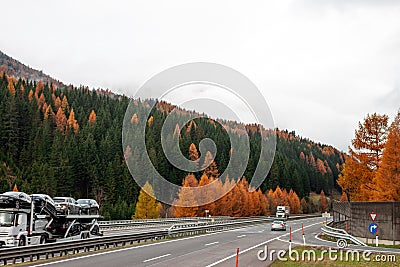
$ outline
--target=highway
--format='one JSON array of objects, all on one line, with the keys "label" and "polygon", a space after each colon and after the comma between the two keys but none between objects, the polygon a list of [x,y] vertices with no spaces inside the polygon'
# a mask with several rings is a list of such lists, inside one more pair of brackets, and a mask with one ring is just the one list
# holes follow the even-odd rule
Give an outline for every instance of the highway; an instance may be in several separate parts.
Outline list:
[{"label": "highway", "polygon": [[30,266],[94,266],[98,267],[119,266],[205,266],[209,267],[214,266],[235,266],[235,257],[236,249],[239,248],[240,252],[239,260],[240,266],[267,266],[270,262],[269,260],[261,261],[257,258],[257,252],[267,245],[269,250],[288,249],[289,231],[290,226],[293,230],[293,240],[297,242],[303,242],[301,228],[304,223],[306,240],[313,237],[319,232],[323,218],[309,218],[295,221],[290,221],[287,223],[288,229],[286,232],[282,231],[270,231],[270,223],[257,225],[249,227],[214,233],[177,239],[168,240],[112,250],[95,252],[89,254],[46,262],[34,264]]}]

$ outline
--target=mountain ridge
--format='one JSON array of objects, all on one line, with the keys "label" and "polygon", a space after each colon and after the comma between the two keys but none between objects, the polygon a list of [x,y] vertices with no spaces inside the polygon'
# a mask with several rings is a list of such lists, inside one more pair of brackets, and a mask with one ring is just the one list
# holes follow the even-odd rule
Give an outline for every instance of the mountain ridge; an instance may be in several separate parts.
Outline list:
[{"label": "mountain ridge", "polygon": [[[46,193],[52,196],[63,195],[78,198],[94,198],[100,203],[105,219],[129,219],[133,212],[140,188],[134,181],[125,163],[125,154],[131,154],[138,159],[139,167],[146,173],[152,173],[149,165],[141,165],[143,155],[147,154],[158,172],[170,182],[180,185],[187,173],[174,167],[166,158],[162,150],[160,135],[165,119],[176,106],[152,99],[133,99],[104,90],[91,90],[85,86],[75,87],[71,85],[64,87],[53,86],[45,82],[33,82],[24,77],[14,78],[4,72],[0,79],[0,190],[9,191],[16,183],[20,190],[30,193]],[[322,189],[329,195],[338,189],[336,182],[338,175],[345,160],[345,155],[333,146],[316,143],[310,139],[299,136],[293,131],[276,130],[277,143],[275,157],[270,172],[260,187],[264,193],[279,186],[288,190],[293,188],[299,196],[308,199],[311,192],[319,193]],[[215,159],[220,174],[224,171],[230,159],[231,148],[229,136],[219,122],[206,117],[187,123],[187,119],[193,112],[178,108],[178,112],[172,114],[179,123],[177,132],[171,129],[170,137],[179,136],[180,150],[186,156],[192,142],[198,149],[200,140],[207,138],[215,141],[218,152]],[[128,104],[133,101],[133,115],[130,122],[133,126],[139,120],[147,120],[146,138],[146,151],[141,151],[134,147],[121,149],[121,137],[122,125]],[[251,179],[258,162],[260,152],[260,134],[258,125],[252,124],[246,125],[245,130],[239,128],[236,121],[223,121],[234,134],[234,141],[240,140],[240,135],[248,134],[251,150],[244,176]],[[142,111],[150,111],[149,119],[140,115]],[[246,159],[238,158],[233,164],[242,164]],[[28,75],[28,69],[24,72],[14,72]],[[150,109],[155,103],[155,108]]]},{"label": "mountain ridge", "polygon": [[15,76],[13,77],[25,79],[38,82],[40,80],[46,83],[51,83],[57,86],[66,86],[62,82],[44,73],[40,70],[37,70],[28,66],[21,62],[9,56],[0,50],[0,73],[4,73],[10,76]]}]

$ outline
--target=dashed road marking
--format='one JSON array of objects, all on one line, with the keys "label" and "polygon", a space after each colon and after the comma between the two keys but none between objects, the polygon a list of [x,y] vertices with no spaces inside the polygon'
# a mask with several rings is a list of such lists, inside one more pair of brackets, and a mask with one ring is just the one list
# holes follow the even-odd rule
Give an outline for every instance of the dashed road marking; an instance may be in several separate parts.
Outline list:
[{"label": "dashed road marking", "polygon": [[205,244],[205,246],[209,246],[212,245],[220,243],[217,241],[215,242]]},{"label": "dashed road marking", "polygon": [[172,254],[166,254],[156,257],[145,260],[142,262],[144,263],[148,262],[162,258],[170,256]]}]

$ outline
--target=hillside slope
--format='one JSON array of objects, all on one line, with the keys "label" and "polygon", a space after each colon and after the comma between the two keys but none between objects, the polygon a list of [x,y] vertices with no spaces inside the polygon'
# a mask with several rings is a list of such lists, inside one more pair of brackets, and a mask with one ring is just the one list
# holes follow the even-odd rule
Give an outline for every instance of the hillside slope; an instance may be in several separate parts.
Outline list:
[{"label": "hillside slope", "polygon": [[[29,193],[46,193],[53,196],[60,195],[72,196],[76,198],[94,198],[101,204],[103,216],[110,219],[129,218],[133,214],[134,206],[138,196],[139,188],[132,178],[124,161],[124,153],[131,153],[137,156],[143,155],[146,151],[122,151],[121,136],[123,119],[130,99],[124,96],[115,97],[111,92],[89,90],[84,87],[77,88],[70,86],[62,89],[44,82],[19,79],[3,74],[0,78],[0,191],[10,190],[16,183],[20,190]],[[277,140],[277,149],[271,170],[261,187],[264,192],[277,186],[288,189],[293,188],[300,197],[307,197],[311,191],[319,193],[322,188],[328,195],[335,187],[339,171],[344,161],[344,155],[333,147],[316,143],[311,140],[297,136],[294,132],[276,130]],[[183,154],[188,156],[189,147],[192,142],[198,147],[199,141],[206,137],[216,141],[218,152],[215,159],[220,173],[224,171],[229,161],[231,147],[228,135],[218,122],[208,118],[200,118],[184,126],[180,133],[180,148]],[[164,121],[169,112],[174,106],[160,101],[151,112],[152,118],[147,127],[146,136],[147,151],[153,164],[159,173],[175,184],[180,184],[187,173],[172,166],[163,153],[159,134]],[[249,136],[252,151],[244,176],[251,178],[258,161],[260,137],[254,125],[247,125],[246,129]],[[134,100],[137,111],[148,109],[153,100]],[[184,121],[191,111],[181,110],[174,115],[178,121]],[[231,129],[235,130],[236,122],[229,122]],[[144,173],[149,166],[142,166]],[[238,132],[236,138],[243,134]],[[34,75],[27,73],[28,78]]]},{"label": "hillside slope", "polygon": [[24,64],[19,61],[12,58],[1,51],[0,52],[0,73],[4,73],[10,76],[13,76],[17,78],[22,78],[27,80],[36,81],[42,81],[45,83],[51,83],[57,86],[63,86],[63,84],[59,81],[42,72],[43,71],[36,70]]}]

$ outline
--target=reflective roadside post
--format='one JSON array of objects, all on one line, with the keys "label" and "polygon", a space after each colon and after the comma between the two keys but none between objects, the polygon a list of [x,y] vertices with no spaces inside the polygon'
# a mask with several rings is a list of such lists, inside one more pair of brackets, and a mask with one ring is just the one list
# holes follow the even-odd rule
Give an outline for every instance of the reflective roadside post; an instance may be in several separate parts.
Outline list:
[{"label": "reflective roadside post", "polygon": [[239,248],[237,248],[236,255],[236,267],[240,266],[239,265]]}]

